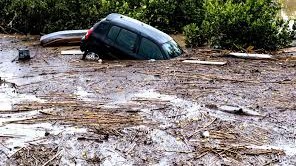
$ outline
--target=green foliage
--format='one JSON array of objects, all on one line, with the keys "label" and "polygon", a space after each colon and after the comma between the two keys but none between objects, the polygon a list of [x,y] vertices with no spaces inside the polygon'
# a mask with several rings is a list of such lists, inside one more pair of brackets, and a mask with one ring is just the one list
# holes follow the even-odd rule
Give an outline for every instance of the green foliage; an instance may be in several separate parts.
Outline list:
[{"label": "green foliage", "polygon": [[60,30],[75,29],[87,29],[102,18],[111,13],[119,13],[133,17],[149,24],[169,33],[182,32],[183,26],[187,45],[192,46],[199,46],[206,43],[218,47],[230,49],[241,49],[253,46],[258,49],[274,50],[285,46],[290,43],[295,31],[290,31],[288,27],[288,23],[283,21],[279,16],[280,5],[273,0],[136,0],[38,0],[0,0],[0,31],[32,33],[32,34],[47,33]]},{"label": "green foliage", "polygon": [[26,33],[32,33],[37,34],[40,32],[46,33],[59,30],[74,29],[85,29],[90,27],[100,19],[111,13],[119,13],[133,17],[167,32],[180,32],[184,26],[194,21],[201,22],[202,18],[201,12],[202,4],[202,0],[137,0],[139,1],[131,0],[0,0],[0,7],[4,7],[0,11],[0,19],[3,27],[12,21],[12,26],[19,31]]},{"label": "green foliage", "polygon": [[[29,30],[34,33],[40,29],[41,29],[41,25],[45,24],[46,16],[45,18],[44,12],[47,8],[47,4],[41,1],[37,0],[34,1],[30,0],[14,0],[16,1],[12,1],[11,5],[8,7],[9,11],[14,11],[13,13],[9,14],[14,17],[13,18],[13,25],[10,26],[15,26],[19,28],[24,30],[24,32],[28,32]],[[13,9],[17,9],[15,12]],[[26,20],[25,22],[23,21]]]},{"label": "green foliage", "polygon": [[[203,5],[204,1],[202,0],[184,0],[180,2],[180,9],[182,14],[177,17],[177,20],[182,20],[186,25],[191,23],[195,23],[198,25],[200,25],[202,22],[204,18],[204,14],[205,14],[203,9]],[[178,21],[180,22],[182,21]]]},{"label": "green foliage", "polygon": [[184,27],[185,42],[187,46],[192,46],[190,47],[197,46],[202,46],[206,41],[204,34],[202,30],[203,29],[200,29],[196,23],[191,23]]},{"label": "green foliage", "polygon": [[87,1],[73,0],[70,1],[66,0],[11,0],[5,7],[9,13],[5,19],[6,23],[12,20],[13,25],[12,26],[22,32],[27,33],[31,33],[36,34],[40,32],[50,32],[58,30],[69,29],[77,29],[84,28],[88,27],[98,20],[98,16],[102,14],[97,12],[101,10],[99,10],[99,5],[96,0],[85,0]]},{"label": "green foliage", "polygon": [[[295,31],[289,30],[288,23],[283,21],[279,15],[280,5],[273,0],[226,0],[222,1],[218,0],[206,0],[204,4],[205,18],[200,27],[202,32],[208,40],[209,44],[223,48],[240,50],[254,45],[255,49],[275,50],[288,45],[291,41]],[[189,40],[193,37],[186,35]],[[190,40],[186,41],[192,45],[193,45]],[[197,31],[193,29],[193,35]],[[192,34],[187,32],[188,35]]]}]

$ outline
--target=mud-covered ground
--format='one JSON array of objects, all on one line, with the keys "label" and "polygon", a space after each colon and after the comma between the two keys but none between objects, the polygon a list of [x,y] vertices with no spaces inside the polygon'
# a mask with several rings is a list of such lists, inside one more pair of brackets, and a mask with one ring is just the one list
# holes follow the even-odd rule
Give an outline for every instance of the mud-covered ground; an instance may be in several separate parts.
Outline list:
[{"label": "mud-covered ground", "polygon": [[[296,165],[296,132],[295,128],[296,108],[296,60],[292,57],[286,57],[283,53],[273,60],[247,60],[224,56],[225,51],[215,51],[207,49],[199,49],[187,50],[186,54],[176,59],[165,61],[107,61],[99,62],[95,60],[80,61],[81,55],[61,55],[59,51],[78,47],[43,48],[38,45],[38,40],[32,37],[0,35],[0,161],[1,165]],[[222,61],[228,62],[225,66],[204,65],[183,63],[184,59],[192,59]],[[21,62],[16,60],[18,49],[28,47],[33,57],[30,61]],[[235,112],[229,106],[241,108]]]}]

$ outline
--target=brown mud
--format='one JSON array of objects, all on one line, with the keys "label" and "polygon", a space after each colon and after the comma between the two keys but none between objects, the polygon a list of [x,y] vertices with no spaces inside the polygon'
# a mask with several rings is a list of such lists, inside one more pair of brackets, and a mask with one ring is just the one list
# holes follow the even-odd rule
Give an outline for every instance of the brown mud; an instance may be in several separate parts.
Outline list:
[{"label": "brown mud", "polygon": [[[278,53],[275,60],[251,60],[239,59],[225,56],[223,51],[206,49],[188,49],[186,54],[178,58],[166,61],[104,61],[100,63],[94,60],[81,61],[79,55],[60,55],[60,51],[78,47],[42,48],[35,37],[13,36],[0,35],[0,104],[0,162],[4,165],[48,165],[52,164],[69,165],[223,165],[296,165],[296,132],[295,128],[296,108],[296,61],[294,57]],[[191,59],[221,61],[226,61],[227,65],[219,66],[182,63],[186,59]],[[18,50],[25,47],[29,49],[33,57],[30,61],[20,62],[16,60]],[[257,113],[253,115],[220,110],[224,106],[240,107]]]}]

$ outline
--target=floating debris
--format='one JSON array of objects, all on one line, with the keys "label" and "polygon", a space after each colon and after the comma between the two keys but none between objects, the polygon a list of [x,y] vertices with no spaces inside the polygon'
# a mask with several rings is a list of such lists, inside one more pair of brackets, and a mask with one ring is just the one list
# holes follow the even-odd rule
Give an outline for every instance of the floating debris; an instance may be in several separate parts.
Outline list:
[{"label": "floating debris", "polygon": [[28,49],[19,49],[18,52],[19,52],[18,56],[19,54],[18,59],[19,60],[27,60],[31,59],[30,52]]},{"label": "floating debris", "polygon": [[222,62],[210,61],[206,61],[192,60],[184,60],[183,63],[189,63],[196,64],[211,65],[217,65],[222,66],[227,64],[227,62]]},{"label": "floating debris", "polygon": [[241,53],[229,53],[229,55],[240,58],[249,59],[271,59],[273,58],[272,55],[266,54],[257,54]]},{"label": "floating debris", "polygon": [[61,55],[82,55],[85,53],[79,50],[64,50],[66,51],[61,51]]},{"label": "floating debris", "polygon": [[217,108],[219,109],[219,110],[230,113],[235,114],[243,115],[252,116],[262,116],[261,114],[253,110],[246,108],[242,107],[226,106],[221,106]]}]

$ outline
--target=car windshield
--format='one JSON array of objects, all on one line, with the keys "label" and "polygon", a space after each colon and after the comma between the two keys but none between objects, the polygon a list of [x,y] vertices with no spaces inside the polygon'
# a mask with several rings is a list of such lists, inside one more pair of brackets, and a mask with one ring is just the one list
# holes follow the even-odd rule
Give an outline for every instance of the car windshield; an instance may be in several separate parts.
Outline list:
[{"label": "car windshield", "polygon": [[169,58],[173,58],[181,55],[183,52],[182,50],[177,43],[173,40],[170,41],[162,45],[162,47],[164,50],[166,54]]}]

